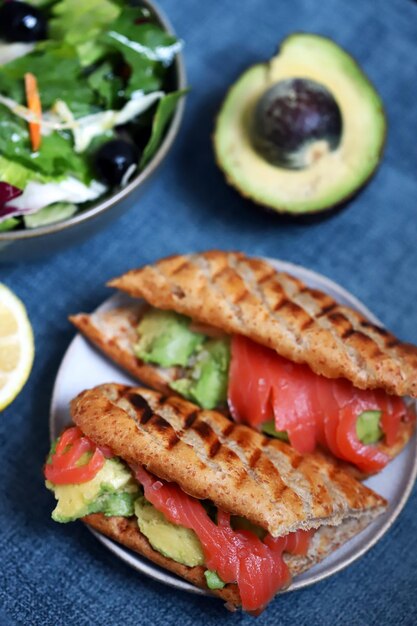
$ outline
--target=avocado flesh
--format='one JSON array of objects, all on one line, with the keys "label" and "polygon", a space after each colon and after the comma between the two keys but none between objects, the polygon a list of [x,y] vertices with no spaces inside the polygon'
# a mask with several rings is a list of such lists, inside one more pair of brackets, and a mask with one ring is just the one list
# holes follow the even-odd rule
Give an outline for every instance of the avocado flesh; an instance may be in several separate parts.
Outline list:
[{"label": "avocado flesh", "polygon": [[201,544],[196,534],[192,530],[179,525],[174,524],[168,521],[165,516],[143,497],[136,499],[135,506],[135,513],[137,517],[139,529],[145,535],[152,547],[166,557],[187,566],[192,567],[199,565],[204,565],[205,559]]},{"label": "avocado flesh", "polygon": [[225,587],[225,583],[222,580],[218,575],[216,571],[210,570],[206,570],[204,573],[206,580],[206,581],[208,588],[213,590],[217,589],[221,589]]},{"label": "avocado flesh", "polygon": [[288,433],[285,431],[277,431],[275,427],[275,420],[270,420],[263,423],[261,428],[262,432],[268,435],[284,441],[288,443],[289,441]]},{"label": "avocado flesh", "polygon": [[369,410],[361,413],[358,417],[356,425],[356,433],[358,438],[363,444],[368,445],[376,443],[382,439],[384,433],[381,428],[380,423],[382,411],[378,410]]},{"label": "avocado flesh", "polygon": [[170,387],[185,397],[198,403],[202,408],[211,409],[225,404],[227,397],[228,373],[230,357],[230,351],[229,342],[224,339],[213,339],[205,342],[195,359],[195,363],[187,372],[187,376],[170,383]]},{"label": "avocado flesh", "polygon": [[183,396],[195,402],[205,409],[212,409],[225,404],[227,396],[228,373],[230,357],[230,347],[228,339],[211,339],[200,333],[190,330],[191,319],[171,311],[164,311],[154,308],[150,308],[143,317],[138,326],[139,341],[134,347],[135,354],[144,361],[154,363],[162,367],[183,366],[184,370],[182,377],[170,383],[170,387]]},{"label": "avocado flesh", "polygon": [[145,313],[138,326],[139,341],[134,347],[135,354],[144,361],[158,364],[162,367],[181,366],[187,365],[189,358],[204,340],[204,335],[189,330],[191,319],[171,311],[167,311],[151,308]]},{"label": "avocado flesh", "polygon": [[[229,183],[236,187],[241,194],[278,212],[297,214],[314,213],[337,205],[355,193],[369,178],[379,163],[384,142],[386,126],[382,103],[376,91],[352,57],[329,39],[315,35],[295,34],[284,40],[277,56],[268,63],[256,65],[246,71],[231,88],[224,102],[218,117],[214,137],[214,145],[218,164],[223,170]],[[338,149],[329,152],[303,170],[290,170],[269,163],[253,147],[250,130],[254,111],[257,103],[266,90],[279,81],[296,77],[311,79],[327,88],[339,105],[343,121],[343,133]]]},{"label": "avocado flesh", "polygon": [[133,515],[133,502],[139,494],[139,487],[128,468],[117,458],[106,459],[103,466],[93,479],[84,483],[59,485],[46,481],[47,488],[53,491],[58,502],[52,513],[52,519],[57,522],[66,523],[93,513],[101,512],[107,515],[119,515],[128,516]]}]

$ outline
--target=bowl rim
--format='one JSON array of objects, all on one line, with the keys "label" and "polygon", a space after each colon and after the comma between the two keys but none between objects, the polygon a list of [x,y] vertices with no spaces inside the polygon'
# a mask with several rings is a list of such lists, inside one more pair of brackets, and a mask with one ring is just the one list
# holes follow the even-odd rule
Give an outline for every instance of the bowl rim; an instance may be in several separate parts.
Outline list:
[{"label": "bowl rim", "polygon": [[[178,103],[173,117],[163,140],[155,155],[142,171],[124,187],[106,199],[79,213],[61,222],[30,229],[0,233],[0,243],[18,241],[40,237],[46,235],[51,235],[91,220],[110,209],[118,203],[126,199],[134,190],[151,177],[154,172],[162,162],[170,149],[178,132],[184,112],[185,100],[183,97]],[[141,0],[141,4],[151,11],[167,33],[176,35],[174,28],[165,13],[154,0]],[[176,71],[177,81],[176,89],[182,90],[187,87],[185,64],[182,49],[176,54],[174,66]]]}]

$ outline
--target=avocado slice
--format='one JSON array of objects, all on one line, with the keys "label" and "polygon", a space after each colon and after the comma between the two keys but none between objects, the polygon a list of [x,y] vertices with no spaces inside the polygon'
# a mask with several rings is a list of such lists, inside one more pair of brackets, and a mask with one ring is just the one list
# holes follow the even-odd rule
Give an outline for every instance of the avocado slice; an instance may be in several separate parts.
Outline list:
[{"label": "avocado slice", "polygon": [[384,433],[381,428],[380,422],[382,414],[382,411],[378,410],[369,410],[361,413],[358,417],[356,425],[356,433],[358,438],[363,444],[367,445],[376,443],[382,439]]},{"label": "avocado slice", "polygon": [[191,356],[204,340],[204,335],[189,330],[190,319],[174,312],[150,308],[143,316],[137,328],[139,340],[133,348],[136,356],[146,362],[155,363],[163,367],[168,367],[178,365],[186,366]]},{"label": "avocado slice", "polygon": [[230,347],[228,339],[209,339],[204,343],[199,351],[196,355],[193,363],[187,370],[184,377],[170,383],[170,387],[185,397],[195,402],[204,409],[212,409],[226,404],[227,396],[228,374],[230,358]]},{"label": "avocado slice", "polygon": [[146,537],[153,548],[165,556],[185,565],[191,567],[204,564],[204,555],[200,541],[194,531],[183,526],[172,523],[148,501],[143,497],[139,497],[135,503],[135,513],[137,517],[139,529]]},{"label": "avocado slice", "polygon": [[[297,216],[324,211],[345,201],[361,188],[373,174],[380,161],[385,139],[386,125],[382,102],[375,89],[353,58],[333,41],[322,36],[301,33],[291,35],[284,40],[277,55],[268,62],[256,65],[248,69],[229,90],[219,113],[214,134],[214,147],[218,164],[225,174],[228,182],[244,196],[277,212]],[[298,102],[296,108],[289,106],[290,100]]]},{"label": "avocado slice", "polygon": [[46,480],[46,487],[53,491],[58,502],[52,513],[52,520],[63,523],[70,522],[90,514],[100,512],[109,516],[117,515],[130,516],[134,513],[134,500],[140,495],[138,485],[127,466],[116,458],[106,459],[103,466],[93,479],[84,483],[57,485]]},{"label": "avocado slice", "polygon": [[263,423],[261,428],[262,432],[270,436],[274,437],[283,441],[289,443],[289,437],[287,431],[277,431],[275,427],[275,420],[270,420]]},{"label": "avocado slice", "polygon": [[224,588],[226,583],[224,583],[222,579],[218,576],[217,572],[213,570],[206,570],[204,573],[206,580],[206,581],[208,588],[213,590],[220,589]]}]

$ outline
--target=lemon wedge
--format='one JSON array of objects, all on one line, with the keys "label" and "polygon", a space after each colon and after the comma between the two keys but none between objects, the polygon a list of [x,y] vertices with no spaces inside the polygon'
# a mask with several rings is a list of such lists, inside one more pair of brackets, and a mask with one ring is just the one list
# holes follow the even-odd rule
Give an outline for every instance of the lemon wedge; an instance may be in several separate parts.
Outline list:
[{"label": "lemon wedge", "polygon": [[8,288],[0,282],[0,411],[10,404],[22,389],[30,373],[34,356],[34,346],[33,331],[24,306],[17,296]]}]

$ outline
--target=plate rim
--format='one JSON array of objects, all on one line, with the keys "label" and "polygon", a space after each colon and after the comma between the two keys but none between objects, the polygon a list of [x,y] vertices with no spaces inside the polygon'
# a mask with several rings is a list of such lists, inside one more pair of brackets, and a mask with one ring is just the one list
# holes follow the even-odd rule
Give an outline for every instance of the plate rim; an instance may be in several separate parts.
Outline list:
[{"label": "plate rim", "polygon": [[[350,556],[305,580],[295,578],[289,587],[277,594],[288,593],[309,587],[344,570],[371,550],[388,531],[395,522],[408,501],[417,478],[417,436],[415,431],[406,447],[413,445],[415,450],[413,465],[400,498],[395,507],[389,511],[389,515],[380,529]],[[219,600],[220,598],[203,589],[199,588],[170,572],[161,568],[145,557],[132,551],[95,530],[85,524],[90,532],[111,552],[129,566],[152,579],[171,587],[191,593],[208,597]],[[320,289],[332,291],[349,301],[351,306],[367,317],[372,323],[383,326],[380,320],[368,308],[362,301],[334,280],[314,270],[309,269],[299,264],[269,257],[257,257],[271,264],[279,271],[287,272],[298,278],[301,272],[304,281],[319,282]],[[57,409],[60,380],[67,362],[80,341],[85,341],[89,346],[93,345],[78,332],[69,343],[61,360],[55,377],[51,399],[49,417],[49,430],[51,442],[55,436],[55,423]],[[119,294],[113,294],[96,307],[95,311],[105,306]],[[108,359],[97,350],[97,354]]]}]

